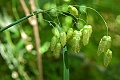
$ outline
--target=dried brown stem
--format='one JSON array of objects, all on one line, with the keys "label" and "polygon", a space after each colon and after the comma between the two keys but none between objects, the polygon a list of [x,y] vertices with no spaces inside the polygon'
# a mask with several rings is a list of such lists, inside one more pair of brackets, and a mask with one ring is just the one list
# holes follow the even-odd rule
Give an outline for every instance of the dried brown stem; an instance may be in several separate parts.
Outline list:
[{"label": "dried brown stem", "polygon": [[[24,1],[25,0],[20,0],[20,2],[24,11],[26,16],[30,14],[29,10],[26,5]],[[28,17],[29,24],[31,22],[32,18],[33,17],[29,18]]]},{"label": "dried brown stem", "polygon": [[[39,31],[37,30],[39,30],[38,27],[38,22],[37,24],[36,16],[33,16],[34,19],[32,20],[34,20],[33,25],[34,34],[36,47],[37,55],[38,62],[38,66],[39,78],[41,80],[43,80],[43,76],[42,65],[42,56],[39,51],[40,43]],[[32,12],[36,10],[35,4],[34,0],[30,0],[30,3]],[[34,22],[35,22],[35,23],[34,24]]]},{"label": "dried brown stem", "polygon": [[[42,65],[42,56],[39,51],[40,45],[40,41],[39,32],[38,25],[37,21],[36,16],[32,16],[34,17],[29,18],[29,22],[33,27],[33,29],[35,41],[36,48],[37,56],[38,62],[37,60],[38,66],[38,70],[39,74],[38,77],[39,75],[39,80],[43,80],[43,76]],[[26,15],[30,14],[30,13],[24,1],[25,0],[20,0],[20,2]],[[31,8],[32,13],[33,12],[37,9],[36,8],[34,0],[30,0],[30,3],[29,1]]]}]

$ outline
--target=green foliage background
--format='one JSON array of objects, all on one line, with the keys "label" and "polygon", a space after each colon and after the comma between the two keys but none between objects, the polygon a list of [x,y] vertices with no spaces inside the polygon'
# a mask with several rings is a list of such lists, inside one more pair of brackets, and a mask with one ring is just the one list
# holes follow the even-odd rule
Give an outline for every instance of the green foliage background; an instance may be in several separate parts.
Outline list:
[{"label": "green foliage background", "polygon": [[[120,71],[120,58],[120,27],[120,9],[119,11],[120,5],[119,6],[120,1],[118,0],[36,0],[37,4],[37,7],[46,10],[44,9],[49,9],[53,7],[57,7],[62,6],[61,10],[66,10],[67,6],[70,5],[84,5],[92,7],[98,11],[104,18],[108,24],[109,30],[109,34],[112,38],[112,45],[111,49],[113,52],[113,57],[110,63],[106,69],[103,64],[103,56],[98,57],[97,54],[97,50],[98,44],[102,36],[106,34],[106,28],[101,18],[94,12],[90,10],[86,10],[88,11],[88,23],[92,25],[93,27],[93,32],[88,45],[87,46],[83,46],[81,50],[77,55],[70,52],[69,57],[70,76],[70,80],[120,80],[120,75],[119,77]],[[13,80],[14,78],[10,75],[15,74],[16,74],[20,75],[15,79],[17,80],[37,80],[38,78],[37,61],[34,42],[34,37],[32,28],[30,25],[27,20],[26,20],[21,23],[7,30],[2,33],[0,33],[0,45],[1,49],[0,54],[1,52],[0,59],[0,80]],[[25,16],[24,12],[20,4],[19,0],[10,0],[12,1],[4,0],[0,0],[0,29],[8,24],[13,22]],[[44,53],[42,57],[43,61],[43,66],[44,80],[63,80],[63,69],[62,54],[59,59],[55,59],[52,54],[52,53],[49,49],[48,51]],[[53,35],[52,30],[52,26],[48,25],[50,24],[46,22],[42,19],[51,20],[50,18],[47,14],[43,14],[42,17],[40,14],[38,19],[39,23],[39,27],[41,42],[42,47],[46,42],[50,42],[51,39]],[[68,18],[65,22],[64,17],[60,16],[57,18],[59,18],[61,25],[70,26],[71,26],[71,23],[67,24],[66,23],[66,22],[71,19]],[[48,14],[50,14],[54,21],[56,20],[54,14],[55,16],[56,12],[55,10]],[[27,51],[26,46],[29,44],[33,45],[33,48],[29,51]],[[21,31],[22,31],[27,35],[27,39],[23,39],[21,36]],[[29,5],[28,0],[25,0],[28,5],[29,8]],[[15,10],[16,8],[16,11],[12,11]]]}]

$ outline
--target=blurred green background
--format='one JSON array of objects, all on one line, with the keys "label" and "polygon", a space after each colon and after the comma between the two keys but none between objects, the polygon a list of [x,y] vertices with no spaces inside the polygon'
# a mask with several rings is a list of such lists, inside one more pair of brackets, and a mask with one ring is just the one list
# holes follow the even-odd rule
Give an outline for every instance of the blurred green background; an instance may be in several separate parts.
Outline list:
[{"label": "blurred green background", "polygon": [[[88,9],[87,12],[87,22],[93,26],[93,32],[88,45],[87,46],[83,46],[79,54],[74,54],[70,52],[69,57],[70,76],[70,80],[120,80],[120,27],[120,0],[35,0],[37,8],[40,8],[45,10],[50,8],[59,7],[60,10],[65,11],[66,11],[68,5],[85,5],[91,7],[95,9],[103,16],[107,23],[109,28],[109,34],[112,38],[112,42],[111,49],[113,52],[113,56],[111,61],[107,68],[103,65],[103,56],[102,54],[99,58],[97,55],[97,48],[100,40],[106,33],[106,28],[104,23],[98,14],[95,13],[95,12]],[[26,20],[21,23],[20,23],[9,29],[1,33],[0,34],[0,80],[38,80],[37,60],[35,48],[33,30],[32,26],[28,23],[28,20]],[[41,41],[41,45],[43,49],[47,46],[47,48],[49,47],[49,43],[53,35],[53,29],[51,25],[47,22],[44,20],[56,21],[58,24],[58,21],[56,15],[58,15],[58,19],[64,30],[67,30],[65,26],[74,27],[71,25],[73,25],[71,17],[58,14],[56,10],[52,10],[51,12],[42,14],[43,15],[38,15],[39,32]],[[63,80],[63,67],[62,54],[59,59],[57,59],[53,56],[51,51],[48,49],[47,51],[43,52],[42,57],[43,70],[43,74],[44,80]],[[0,0],[0,28],[2,28],[15,21],[25,16],[24,12],[19,1],[20,0]],[[26,3],[28,8],[30,8],[29,1],[30,0],[25,0]],[[84,13],[81,17],[81,18],[85,19],[85,15]],[[80,26],[85,25],[81,22]]]}]

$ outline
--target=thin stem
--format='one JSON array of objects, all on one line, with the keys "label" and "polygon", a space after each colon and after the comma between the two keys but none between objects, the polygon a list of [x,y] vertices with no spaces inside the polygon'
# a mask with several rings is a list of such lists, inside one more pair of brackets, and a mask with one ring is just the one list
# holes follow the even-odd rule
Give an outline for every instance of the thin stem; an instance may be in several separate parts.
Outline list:
[{"label": "thin stem", "polygon": [[86,24],[88,23],[83,19],[79,19],[82,21]]},{"label": "thin stem", "polygon": [[7,26],[2,28],[1,30],[0,28],[0,32],[2,32],[7,29],[13,26],[14,25],[19,23],[26,19],[27,19],[32,16],[37,15],[37,14],[46,12],[51,10],[52,9],[48,10],[43,10],[39,9],[33,12],[29,15],[22,18],[14,22]]},{"label": "thin stem", "polygon": [[[96,12],[102,19],[105,24],[107,31],[107,36],[108,34],[108,26],[105,20],[99,12],[93,8],[89,7],[85,7],[86,8],[90,9]],[[73,5],[79,7],[84,7],[84,6]]]},{"label": "thin stem", "polygon": [[64,70],[63,77],[64,75],[64,80],[69,80],[69,72],[68,59],[67,47],[65,46],[63,49],[63,66]]},{"label": "thin stem", "polygon": [[71,16],[76,23],[77,19],[77,18],[70,13],[69,12],[65,12],[61,11],[63,13],[59,13],[65,16]]},{"label": "thin stem", "polygon": [[108,34],[108,26],[105,20],[101,15],[99,12],[94,9],[90,7],[85,7],[88,8],[96,12],[102,19],[105,24],[107,31],[107,36]]},{"label": "thin stem", "polygon": [[53,27],[54,29],[55,26],[51,23],[55,23],[56,22],[45,20],[47,19],[42,19],[45,21],[49,23],[49,25]]},{"label": "thin stem", "polygon": [[34,15],[32,14],[29,15],[18,20],[5,27],[4,26],[1,30],[0,28],[0,32],[2,32],[7,29],[13,26],[14,25],[19,23],[20,22],[21,22],[26,19]]}]

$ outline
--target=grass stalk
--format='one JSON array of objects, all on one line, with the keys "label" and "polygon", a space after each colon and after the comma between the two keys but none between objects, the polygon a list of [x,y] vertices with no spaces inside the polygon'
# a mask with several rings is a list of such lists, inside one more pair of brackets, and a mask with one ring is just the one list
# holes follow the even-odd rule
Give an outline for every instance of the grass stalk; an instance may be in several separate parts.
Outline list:
[{"label": "grass stalk", "polygon": [[69,71],[68,58],[67,48],[66,45],[63,49],[63,65],[64,71],[63,72],[64,80],[69,80]]}]

